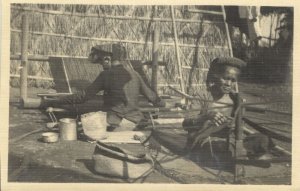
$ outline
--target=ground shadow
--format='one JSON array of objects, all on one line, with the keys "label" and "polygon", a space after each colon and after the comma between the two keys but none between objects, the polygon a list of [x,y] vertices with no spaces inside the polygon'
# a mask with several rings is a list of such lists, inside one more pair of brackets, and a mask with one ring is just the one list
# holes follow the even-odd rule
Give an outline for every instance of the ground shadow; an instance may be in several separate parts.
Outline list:
[{"label": "ground shadow", "polygon": [[[32,182],[44,183],[48,182],[49,183],[73,183],[85,182],[96,183],[125,183],[120,179],[114,179],[104,176],[88,175],[70,170],[62,168],[55,168],[44,165],[38,164],[31,161],[33,160],[27,157],[23,156],[24,157],[13,155],[9,155],[8,172],[8,182],[29,182],[34,183]],[[92,165],[89,160],[83,162],[87,164],[86,167],[92,169]],[[82,158],[77,160],[83,160]]]}]

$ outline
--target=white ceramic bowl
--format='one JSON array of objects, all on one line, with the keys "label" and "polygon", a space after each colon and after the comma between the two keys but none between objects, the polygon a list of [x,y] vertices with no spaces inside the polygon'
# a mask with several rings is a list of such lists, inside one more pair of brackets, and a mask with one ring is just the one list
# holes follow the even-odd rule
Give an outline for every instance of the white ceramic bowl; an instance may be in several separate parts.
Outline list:
[{"label": "white ceramic bowl", "polygon": [[58,133],[52,132],[47,132],[42,134],[43,140],[45,143],[53,143],[58,141]]}]

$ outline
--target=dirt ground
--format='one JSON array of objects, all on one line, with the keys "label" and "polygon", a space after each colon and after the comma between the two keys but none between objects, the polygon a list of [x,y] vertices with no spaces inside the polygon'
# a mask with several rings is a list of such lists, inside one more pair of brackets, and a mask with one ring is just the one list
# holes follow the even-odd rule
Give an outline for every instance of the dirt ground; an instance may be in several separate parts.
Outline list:
[{"label": "dirt ground", "polygon": [[[16,182],[82,182],[123,183],[129,181],[116,178],[96,175],[92,171],[91,158],[95,145],[82,141],[77,141],[71,144],[70,143],[60,142],[53,144],[46,144],[41,141],[41,132],[45,131],[45,123],[50,121],[43,111],[35,110],[20,110],[18,102],[19,88],[10,88],[10,105],[9,118],[10,122],[9,129],[9,139],[11,140],[27,132],[38,129],[43,129],[39,132],[31,135],[19,141],[13,143],[9,141],[9,181]],[[136,181],[136,183],[148,182],[153,183],[216,183],[220,184],[232,183],[232,173],[224,172],[218,177],[218,171],[211,169],[205,169],[188,161],[185,156],[178,156],[174,161],[174,154],[161,156],[166,162],[162,166],[168,172],[166,173],[155,171],[145,179]],[[276,103],[268,105],[268,109],[279,111],[288,112],[292,112],[292,92],[290,88],[285,86],[277,86],[250,84],[243,84],[240,88],[242,95],[246,98],[247,102],[264,101],[284,100],[284,103]],[[271,167],[254,167],[250,165],[246,168],[248,172],[245,184],[291,184],[291,164],[288,162],[273,163]],[[258,117],[273,120],[275,119],[291,123],[292,116],[284,115],[284,116],[272,113],[254,114]],[[291,135],[292,131],[291,126],[282,124],[269,124],[270,127],[280,130],[287,134]],[[47,89],[29,88],[28,91],[29,97],[36,97],[36,93],[50,92]],[[278,141],[275,141],[276,144],[291,152],[291,144]],[[182,131],[179,130],[178,136],[182,136]],[[171,160],[165,160],[169,157]],[[175,173],[181,172],[180,175]]]}]

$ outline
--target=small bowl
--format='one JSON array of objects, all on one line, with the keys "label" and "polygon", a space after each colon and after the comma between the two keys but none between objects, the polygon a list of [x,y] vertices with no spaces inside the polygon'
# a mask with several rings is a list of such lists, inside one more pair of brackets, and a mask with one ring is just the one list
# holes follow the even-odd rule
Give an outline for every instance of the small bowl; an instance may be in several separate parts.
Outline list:
[{"label": "small bowl", "polygon": [[48,143],[53,143],[58,141],[58,133],[51,132],[47,132],[42,134],[43,140],[43,142]]}]

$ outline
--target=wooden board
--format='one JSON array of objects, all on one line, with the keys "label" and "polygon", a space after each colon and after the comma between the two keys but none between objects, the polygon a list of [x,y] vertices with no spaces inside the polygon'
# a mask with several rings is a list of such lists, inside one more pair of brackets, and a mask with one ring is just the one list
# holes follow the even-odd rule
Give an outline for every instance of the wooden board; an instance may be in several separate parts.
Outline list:
[{"label": "wooden board", "polygon": [[138,140],[134,140],[134,135],[143,136],[148,136],[150,135],[150,131],[120,131],[118,132],[107,132],[107,138],[103,140],[101,140],[101,142],[108,143],[131,143],[140,144],[140,141]]}]

